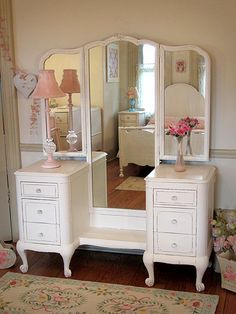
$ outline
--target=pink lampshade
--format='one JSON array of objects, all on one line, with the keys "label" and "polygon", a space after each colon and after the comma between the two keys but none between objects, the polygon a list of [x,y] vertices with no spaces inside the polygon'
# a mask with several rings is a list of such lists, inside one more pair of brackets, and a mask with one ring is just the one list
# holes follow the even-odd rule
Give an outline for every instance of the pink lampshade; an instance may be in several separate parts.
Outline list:
[{"label": "pink lampshade", "polygon": [[60,87],[61,88],[63,92],[70,94],[75,93],[80,93],[80,85],[77,74],[77,70],[73,69],[65,69],[64,68],[62,81]]},{"label": "pink lampshade", "polygon": [[33,99],[34,98],[41,98],[45,99],[50,98],[55,98],[67,96],[66,95],[59,87],[57,82],[55,78],[54,70],[40,70],[38,78],[38,82],[35,89],[32,94]]},{"label": "pink lampshade", "polygon": [[128,92],[127,91],[128,98],[133,98],[138,99],[139,97],[139,93],[137,87],[129,87]]}]

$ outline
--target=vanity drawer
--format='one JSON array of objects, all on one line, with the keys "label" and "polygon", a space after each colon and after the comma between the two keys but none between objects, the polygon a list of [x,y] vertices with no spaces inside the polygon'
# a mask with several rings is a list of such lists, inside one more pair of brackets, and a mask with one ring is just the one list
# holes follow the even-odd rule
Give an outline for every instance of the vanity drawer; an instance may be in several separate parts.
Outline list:
[{"label": "vanity drawer", "polygon": [[54,224],[34,223],[26,223],[24,224],[25,228],[25,233],[26,241],[28,241],[38,243],[59,244],[60,244],[59,227],[58,225]]},{"label": "vanity drawer", "polygon": [[187,207],[196,207],[196,190],[191,190],[171,189],[154,189],[154,206],[162,205],[179,206],[179,205]]},{"label": "vanity drawer", "polygon": [[24,199],[23,202],[23,215],[24,221],[29,222],[50,223],[51,223],[55,224],[59,222],[58,215],[58,203],[57,201],[53,201],[47,202],[49,201],[44,201],[32,200]]},{"label": "vanity drawer", "polygon": [[155,209],[154,230],[163,233],[169,233],[190,234],[195,234],[196,230],[195,225],[195,211],[193,210],[189,210],[184,212],[180,211],[174,211],[170,209]]},{"label": "vanity drawer", "polygon": [[21,182],[21,195],[24,197],[58,197],[58,187],[56,183],[55,184],[41,183]]},{"label": "vanity drawer", "polygon": [[195,236],[182,234],[166,233],[156,233],[155,231],[154,235],[155,239],[154,240],[155,245],[154,249],[154,253],[169,254],[174,254],[183,255],[194,256],[195,254]]}]

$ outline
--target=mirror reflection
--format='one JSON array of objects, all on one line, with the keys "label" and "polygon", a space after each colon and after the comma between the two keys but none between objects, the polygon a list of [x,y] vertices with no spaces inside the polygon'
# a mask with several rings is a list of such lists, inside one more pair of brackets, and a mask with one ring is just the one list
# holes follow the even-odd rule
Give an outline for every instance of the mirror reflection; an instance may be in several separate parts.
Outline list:
[{"label": "mirror reflection", "polygon": [[205,130],[205,122],[207,106],[206,103],[206,61],[204,57],[196,51],[190,49],[180,50],[176,49],[175,51],[164,51],[164,58],[164,110],[164,155],[167,156],[176,156],[176,137],[165,135],[169,125],[176,124],[180,119],[191,118],[197,119],[198,122],[188,135],[184,137],[183,144],[184,146],[183,151],[186,159],[202,158],[205,153]]},{"label": "mirror reflection", "polygon": [[[184,160],[204,161],[209,159],[210,93],[210,63],[209,56],[202,50],[195,46],[162,46],[149,41],[119,35],[106,40],[92,43],[80,48],[49,51],[42,59],[41,64],[44,69],[54,69],[57,82],[61,85],[64,70],[75,71],[78,81],[78,88],[72,91],[66,90],[67,96],[59,99],[50,99],[50,118],[52,131],[57,148],[57,156],[65,158],[86,157],[92,165],[92,190],[93,206],[101,208],[132,209],[145,209],[145,185],[144,178],[160,160],[176,160],[176,142],[173,136],[167,136],[166,132],[169,125],[187,117],[196,118],[199,123],[191,132],[190,139],[184,138]],[[76,137],[76,143],[68,143],[68,138],[69,131],[73,131],[72,138]],[[157,99],[160,99],[160,106],[156,105]],[[160,69],[156,67],[159,63],[160,52]],[[158,107],[158,114],[154,111]],[[155,130],[160,130],[157,135]],[[155,149],[155,137],[157,146]]]},{"label": "mirror reflection", "polygon": [[74,152],[82,150],[82,139],[81,118],[80,95],[80,71],[81,67],[80,60],[80,53],[74,54],[58,53],[50,56],[44,63],[44,69],[54,69],[56,79],[61,88],[68,96],[61,98],[51,98],[49,103],[50,109],[50,124],[53,138],[57,147],[57,151],[63,151]]},{"label": "mirror reflection", "polygon": [[[96,153],[97,159],[93,164],[93,199],[95,207],[123,208],[136,209],[145,209],[145,186],[144,177],[153,169],[155,157],[154,142],[154,122],[156,82],[155,78],[156,48],[148,43],[139,45],[126,41],[121,40],[108,43],[107,45],[97,45],[89,49],[88,53],[89,67],[89,76],[92,140],[92,146],[93,156],[95,156],[95,142],[97,150],[107,153],[106,157],[101,153]],[[99,169],[99,159],[101,167],[107,167],[107,178],[101,177],[100,186],[107,179],[107,191],[99,194],[97,185]],[[108,196],[102,197],[104,193]],[[107,160],[102,163],[102,159]]]}]

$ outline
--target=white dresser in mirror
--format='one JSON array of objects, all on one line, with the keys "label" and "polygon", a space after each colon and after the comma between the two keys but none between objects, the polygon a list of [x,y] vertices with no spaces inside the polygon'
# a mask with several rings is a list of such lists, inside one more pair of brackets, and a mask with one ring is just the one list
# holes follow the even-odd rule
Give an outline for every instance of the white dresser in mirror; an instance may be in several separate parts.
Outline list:
[{"label": "white dresser in mirror", "polygon": [[[68,144],[66,140],[66,137],[68,133],[69,127],[69,112],[68,107],[60,106],[62,107],[57,107],[53,109],[51,109],[51,120],[54,120],[55,126],[57,128],[61,131],[60,132],[59,134],[61,143],[60,142],[59,150],[64,150],[64,151],[68,150]],[[81,107],[72,106],[72,116],[74,129],[75,133],[77,136],[77,140],[76,145],[73,146],[78,150],[82,150],[82,137],[81,116]]]},{"label": "white dresser in mirror", "polygon": [[120,111],[118,114],[118,123],[119,127],[131,127],[144,126],[145,124],[145,116],[146,112],[144,111],[134,110],[136,111],[123,110],[125,111]]}]

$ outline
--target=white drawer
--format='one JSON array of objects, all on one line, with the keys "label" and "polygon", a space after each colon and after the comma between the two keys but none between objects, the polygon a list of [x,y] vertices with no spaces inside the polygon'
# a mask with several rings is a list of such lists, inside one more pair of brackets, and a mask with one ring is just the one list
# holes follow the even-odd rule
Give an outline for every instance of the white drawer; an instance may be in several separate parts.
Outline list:
[{"label": "white drawer", "polygon": [[68,113],[66,112],[64,113],[56,113],[55,116],[55,123],[60,124],[68,124]]},{"label": "white drawer", "polygon": [[194,256],[195,254],[195,236],[189,235],[166,233],[156,233],[155,231],[154,236],[154,242],[155,244],[154,253],[169,254],[174,254],[183,255]]},{"label": "white drawer", "polygon": [[162,205],[179,206],[179,205],[187,207],[195,207],[196,205],[196,190],[190,190],[170,189],[154,189],[154,206]]},{"label": "white drawer", "polygon": [[55,224],[32,223],[31,223],[26,223],[24,224],[25,230],[25,240],[30,242],[41,243],[56,244],[60,244],[59,226]]},{"label": "white drawer", "polygon": [[136,127],[137,126],[136,122],[131,123],[133,122],[122,122],[122,125],[120,126],[125,127]]},{"label": "white drawer", "polygon": [[168,233],[190,234],[194,234],[196,233],[195,226],[195,212],[194,210],[182,211],[175,211],[165,208],[167,209],[155,210],[154,230],[159,232]]},{"label": "white drawer", "polygon": [[133,114],[121,114],[120,117],[121,122],[136,122],[137,118],[137,116]]},{"label": "white drawer", "polygon": [[56,125],[60,130],[60,135],[63,135],[61,136],[66,135],[67,135],[68,131],[68,124],[56,124]]},{"label": "white drawer", "polygon": [[21,183],[21,195],[24,197],[57,197],[58,195],[58,188],[57,184],[40,183],[22,182]]},{"label": "white drawer", "polygon": [[24,199],[23,202],[23,213],[24,221],[31,222],[46,223],[50,223],[55,224],[59,222],[58,215],[58,202],[56,201],[47,201],[41,200],[43,201],[36,200]]}]

